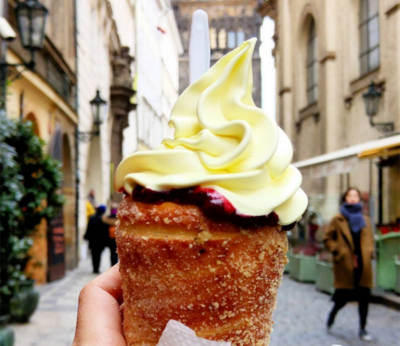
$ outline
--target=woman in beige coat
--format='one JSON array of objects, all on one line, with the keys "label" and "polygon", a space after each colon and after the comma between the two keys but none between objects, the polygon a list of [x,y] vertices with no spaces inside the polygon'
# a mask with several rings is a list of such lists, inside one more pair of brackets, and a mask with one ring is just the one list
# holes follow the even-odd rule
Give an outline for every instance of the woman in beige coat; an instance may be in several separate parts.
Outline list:
[{"label": "woman in beige coat", "polygon": [[339,214],[333,218],[324,236],[324,243],[333,256],[333,263],[335,292],[333,298],[335,304],[329,315],[327,323],[328,331],[332,327],[337,313],[342,308],[350,301],[357,300],[359,304],[360,326],[359,337],[365,341],[372,341],[372,339],[365,329],[367,321],[368,307],[370,295],[370,291],[373,285],[373,280],[371,260],[374,253],[374,242],[371,224],[368,218],[362,214],[362,208],[360,192],[355,188],[349,188],[343,196]]}]

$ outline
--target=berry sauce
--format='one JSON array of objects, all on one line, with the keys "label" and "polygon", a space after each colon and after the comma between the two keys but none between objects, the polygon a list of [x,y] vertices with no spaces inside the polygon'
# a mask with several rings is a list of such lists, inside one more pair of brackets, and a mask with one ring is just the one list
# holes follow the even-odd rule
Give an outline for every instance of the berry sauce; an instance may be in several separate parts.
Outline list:
[{"label": "berry sauce", "polygon": [[[207,217],[219,222],[231,222],[241,227],[246,228],[269,226],[272,227],[278,225],[279,217],[274,211],[267,215],[257,216],[252,216],[239,214],[233,205],[222,195],[213,189],[200,187],[180,189],[172,189],[168,191],[160,192],[145,188],[137,185],[132,192],[132,198],[136,201],[154,204],[160,204],[164,202],[172,202],[182,204],[196,205],[202,210]],[[282,230],[289,230],[293,228],[296,223],[289,224],[291,225],[282,226]]]}]

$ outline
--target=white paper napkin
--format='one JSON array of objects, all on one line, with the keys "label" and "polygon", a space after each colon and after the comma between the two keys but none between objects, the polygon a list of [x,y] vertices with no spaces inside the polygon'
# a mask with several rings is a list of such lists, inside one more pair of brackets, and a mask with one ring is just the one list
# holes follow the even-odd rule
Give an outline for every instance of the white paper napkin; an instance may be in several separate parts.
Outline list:
[{"label": "white paper napkin", "polygon": [[165,328],[157,346],[221,346],[231,346],[231,342],[222,342],[212,341],[200,338],[196,336],[195,332],[186,326],[179,322],[174,320],[170,320]]}]

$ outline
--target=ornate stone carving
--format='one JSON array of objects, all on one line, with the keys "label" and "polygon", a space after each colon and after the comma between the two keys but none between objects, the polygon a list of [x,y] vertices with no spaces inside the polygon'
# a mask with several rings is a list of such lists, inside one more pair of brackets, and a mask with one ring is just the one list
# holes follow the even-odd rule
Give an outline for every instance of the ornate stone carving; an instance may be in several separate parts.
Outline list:
[{"label": "ornate stone carving", "polygon": [[274,20],[278,19],[277,18],[277,0],[270,0],[266,1],[259,1],[259,5],[258,9],[257,9],[261,16],[263,17],[267,16]]},{"label": "ornate stone carving", "polygon": [[[132,88],[133,82],[131,71],[131,64],[134,59],[129,53],[129,47],[121,47],[119,54],[115,54],[112,63],[113,74],[112,83],[110,94],[111,102],[111,108],[113,116],[127,118],[128,114],[135,107],[131,102],[131,97],[135,94]],[[128,125],[127,120],[123,121],[125,127]]]},{"label": "ornate stone carving", "polygon": [[113,75],[113,86],[123,86],[129,88],[132,86],[131,68],[130,67],[134,59],[133,57],[129,55],[129,47],[122,46],[119,54],[115,53],[112,61]]}]

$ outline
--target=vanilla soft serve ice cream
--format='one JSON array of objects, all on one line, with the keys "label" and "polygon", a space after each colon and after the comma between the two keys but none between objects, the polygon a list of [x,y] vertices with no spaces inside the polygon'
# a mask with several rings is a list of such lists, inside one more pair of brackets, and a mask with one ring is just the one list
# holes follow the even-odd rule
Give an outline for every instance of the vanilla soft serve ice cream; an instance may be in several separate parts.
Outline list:
[{"label": "vanilla soft serve ice cream", "polygon": [[274,212],[279,216],[279,225],[288,225],[299,220],[307,207],[307,197],[300,187],[302,179],[300,172],[290,164],[293,152],[292,144],[286,135],[277,125],[275,121],[254,104],[252,97],[252,56],[257,39],[250,39],[222,58],[198,80],[187,88],[178,99],[172,111],[170,124],[175,130],[174,139],[164,139],[161,146],[151,151],[137,152],[124,159],[119,166],[115,175],[115,189],[131,194],[136,185],[156,191],[164,191],[198,186],[215,190],[227,199],[234,207],[238,214],[249,216],[267,215]]}]

